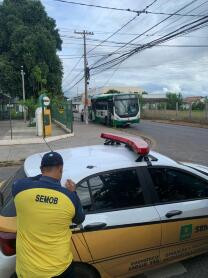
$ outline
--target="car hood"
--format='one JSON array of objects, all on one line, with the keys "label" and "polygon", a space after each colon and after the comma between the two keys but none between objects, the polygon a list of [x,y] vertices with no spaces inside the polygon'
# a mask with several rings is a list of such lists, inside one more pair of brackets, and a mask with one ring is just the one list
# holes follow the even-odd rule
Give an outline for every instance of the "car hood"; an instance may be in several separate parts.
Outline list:
[{"label": "car hood", "polygon": [[184,162],[180,162],[184,165],[190,167],[203,172],[207,174],[208,174],[208,167],[203,165],[192,163]]}]

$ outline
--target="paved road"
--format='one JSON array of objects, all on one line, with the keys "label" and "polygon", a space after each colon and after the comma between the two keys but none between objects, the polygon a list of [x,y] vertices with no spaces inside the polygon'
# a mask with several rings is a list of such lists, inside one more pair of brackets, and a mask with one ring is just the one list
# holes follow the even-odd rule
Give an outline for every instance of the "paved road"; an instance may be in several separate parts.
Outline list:
[{"label": "paved road", "polygon": [[174,159],[181,161],[194,162],[200,163],[208,166],[208,129],[204,128],[200,128],[167,124],[159,123],[148,121],[141,121],[141,123],[136,125],[132,125],[129,130],[133,131],[137,130],[153,138],[156,142],[155,150],[169,156]]}]

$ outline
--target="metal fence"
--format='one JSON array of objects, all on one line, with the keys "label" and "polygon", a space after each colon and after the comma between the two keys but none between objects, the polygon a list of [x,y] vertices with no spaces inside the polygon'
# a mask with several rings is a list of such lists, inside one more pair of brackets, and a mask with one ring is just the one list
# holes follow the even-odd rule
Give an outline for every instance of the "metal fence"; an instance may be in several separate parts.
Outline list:
[{"label": "metal fence", "polygon": [[72,103],[71,101],[63,100],[65,101],[55,102],[52,101],[51,108],[52,120],[56,121],[58,123],[63,126],[68,130],[71,132],[73,132],[73,118],[72,107]]},{"label": "metal fence", "polygon": [[142,107],[141,112],[141,117],[144,119],[154,119],[163,120],[180,121],[191,122],[195,123],[208,124],[208,104],[206,104],[204,109],[202,110],[194,110],[191,104],[188,109],[185,109],[176,105],[176,109],[172,110],[164,109],[166,108],[160,109],[157,105],[154,107],[146,105]]},{"label": "metal fence", "polygon": [[19,104],[17,103],[13,103],[9,104],[9,102],[7,103],[0,103],[0,120],[9,120],[11,114],[11,119],[15,120],[16,119],[23,119],[23,107]]}]

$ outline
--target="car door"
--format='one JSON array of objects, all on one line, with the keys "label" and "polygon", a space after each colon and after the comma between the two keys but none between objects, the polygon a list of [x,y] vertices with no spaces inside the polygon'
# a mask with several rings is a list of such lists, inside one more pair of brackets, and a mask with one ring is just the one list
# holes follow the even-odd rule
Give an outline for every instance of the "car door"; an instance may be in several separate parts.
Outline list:
[{"label": "car door", "polygon": [[162,223],[161,261],[162,262],[166,262],[174,260],[178,260],[196,254],[206,252],[208,247],[208,182],[205,176],[199,174],[198,176],[195,171],[192,173],[186,170],[173,167],[149,167],[148,170],[151,176],[155,190],[158,196],[158,202],[155,207],[160,215]]},{"label": "car door", "polygon": [[[141,174],[139,169],[132,169],[132,168],[101,173],[92,176],[80,184],[77,189],[83,206],[87,214],[86,219],[83,224],[83,236],[88,246],[92,259],[92,263],[103,269],[111,277],[130,277],[143,270],[159,263],[159,250],[161,238],[161,227],[159,215],[154,207],[147,202],[148,198],[149,190],[144,188],[141,181],[138,177]],[[88,187],[89,191],[83,190]]]}]

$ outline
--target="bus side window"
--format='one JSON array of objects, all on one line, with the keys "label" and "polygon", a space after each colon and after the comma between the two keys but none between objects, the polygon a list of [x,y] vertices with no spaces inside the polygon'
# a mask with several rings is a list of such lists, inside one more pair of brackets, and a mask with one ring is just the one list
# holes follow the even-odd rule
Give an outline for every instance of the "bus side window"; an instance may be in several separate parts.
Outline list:
[{"label": "bus side window", "polygon": [[111,114],[113,114],[113,103],[114,102],[110,101],[108,103],[108,109]]}]

